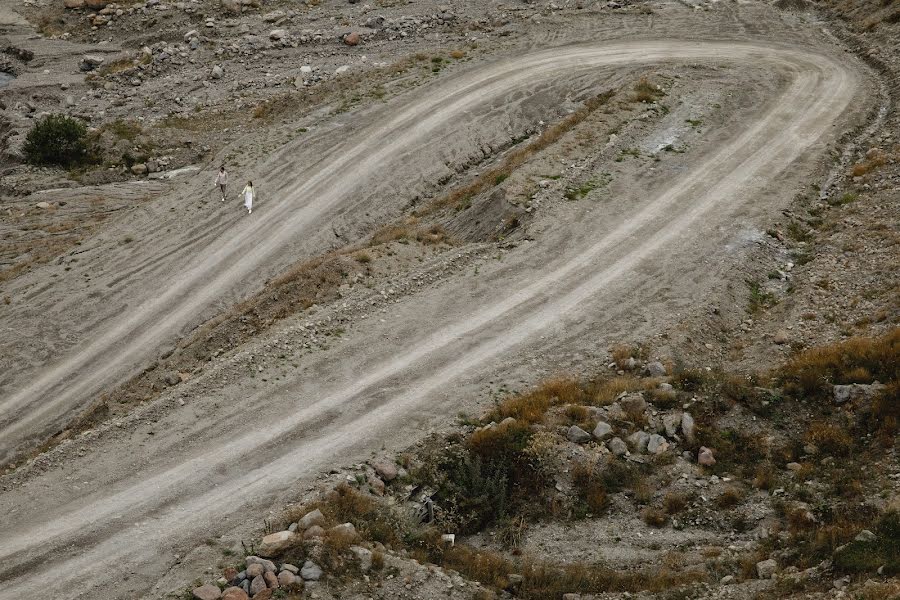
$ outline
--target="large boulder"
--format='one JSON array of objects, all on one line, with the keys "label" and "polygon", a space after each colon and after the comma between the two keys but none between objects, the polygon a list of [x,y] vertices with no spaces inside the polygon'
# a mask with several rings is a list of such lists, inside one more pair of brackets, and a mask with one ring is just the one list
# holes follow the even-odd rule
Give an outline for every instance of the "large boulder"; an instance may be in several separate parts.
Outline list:
[{"label": "large boulder", "polygon": [[693,443],[695,440],[695,434],[696,430],[695,426],[695,422],[692,416],[687,412],[683,412],[681,418],[681,429],[685,438],[689,443]]},{"label": "large boulder", "polygon": [[566,435],[568,440],[575,443],[585,443],[591,440],[591,435],[576,425],[572,425],[567,431]]},{"label": "large boulder", "polygon": [[258,552],[261,557],[272,557],[276,556],[291,546],[298,536],[294,533],[286,530],[273,533],[266,536],[262,539]]},{"label": "large boulder", "polygon": [[631,445],[633,450],[638,453],[642,453],[646,451],[649,444],[650,434],[644,431],[636,431],[628,437],[628,441]]},{"label": "large boulder", "polygon": [[64,7],[68,9],[78,9],[83,8],[85,4],[84,0],[64,0]]},{"label": "large boulder", "polygon": [[866,400],[871,398],[885,388],[884,384],[876,383],[871,384],[860,384],[838,385],[833,385],[833,395],[835,404],[843,404],[849,401]]},{"label": "large boulder", "polygon": [[777,571],[777,562],[772,558],[756,563],[757,576],[761,579],[768,579],[773,577]]},{"label": "large boulder", "polygon": [[594,437],[598,440],[603,440],[611,436],[612,436],[613,430],[612,426],[610,424],[603,421],[599,421],[595,427],[592,433]]},{"label": "large boulder", "polygon": [[323,513],[318,508],[305,514],[298,522],[298,530],[303,531],[314,525],[323,526],[325,523],[325,518]]},{"label": "large boulder", "polygon": [[706,447],[701,447],[698,452],[698,464],[705,466],[712,466],[716,464],[716,460],[711,449]]},{"label": "large boulder", "polygon": [[198,600],[218,600],[221,596],[221,591],[217,586],[210,584],[206,584],[192,590],[192,596]]},{"label": "large boulder", "polygon": [[652,434],[649,438],[647,446],[647,451],[651,454],[664,454],[669,448],[669,444],[665,438],[658,434]]},{"label": "large boulder", "polygon": [[302,578],[307,581],[318,581],[322,577],[323,573],[322,569],[312,561],[307,560],[301,569],[300,573]]},{"label": "large boulder", "polygon": [[249,600],[249,596],[242,588],[238,587],[230,587],[225,589],[222,593],[221,600]]},{"label": "large boulder", "polygon": [[392,482],[398,475],[398,467],[394,462],[387,460],[381,460],[373,463],[372,466],[375,471],[382,480],[386,482]]},{"label": "large boulder", "polygon": [[622,456],[628,453],[628,449],[626,444],[620,437],[615,437],[607,442],[607,446],[613,455]]}]

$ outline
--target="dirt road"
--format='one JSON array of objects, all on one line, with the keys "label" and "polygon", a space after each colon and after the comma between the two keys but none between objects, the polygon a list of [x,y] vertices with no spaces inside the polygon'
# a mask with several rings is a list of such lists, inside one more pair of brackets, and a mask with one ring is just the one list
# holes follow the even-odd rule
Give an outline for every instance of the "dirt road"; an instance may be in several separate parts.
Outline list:
[{"label": "dirt road", "polygon": [[[566,78],[661,62],[692,62],[759,66],[784,75],[788,84],[731,137],[698,157],[690,171],[660,184],[652,195],[635,201],[634,212],[610,222],[587,222],[555,254],[529,244],[509,260],[397,303],[386,319],[356,328],[340,346],[307,367],[307,373],[263,386],[247,398],[227,381],[207,396],[214,399],[191,418],[166,416],[154,428],[154,445],[143,447],[147,428],[99,438],[90,458],[51,468],[0,497],[0,513],[11,516],[0,527],[0,598],[24,597],[40,593],[74,597],[129,597],[145,594],[171,564],[171,548],[232,521],[247,503],[261,503],[336,460],[350,457],[387,439],[396,444],[416,437],[414,422],[456,412],[451,384],[484,374],[498,359],[548,333],[579,329],[578,322],[604,323],[621,311],[621,294],[639,284],[633,276],[655,260],[664,265],[659,286],[702,268],[696,263],[679,271],[680,260],[697,252],[789,167],[811,161],[839,132],[834,127],[861,92],[861,74],[855,64],[799,48],[770,44],[661,41],[557,48],[488,65],[460,74],[391,106],[392,116],[346,136],[301,173],[295,169],[299,144],[285,149],[259,172],[261,180],[282,182],[268,193],[269,204],[226,237],[212,240],[175,274],[168,270],[159,294],[105,325],[80,349],[1,401],[3,451],[8,453],[73,412],[97,391],[128,374],[163,342],[308,231],[314,231],[352,205],[368,185],[403,165],[412,150],[500,98],[545,84],[564,85]],[[116,564],[116,572],[97,567]],[[120,573],[135,573],[122,583]]]}]

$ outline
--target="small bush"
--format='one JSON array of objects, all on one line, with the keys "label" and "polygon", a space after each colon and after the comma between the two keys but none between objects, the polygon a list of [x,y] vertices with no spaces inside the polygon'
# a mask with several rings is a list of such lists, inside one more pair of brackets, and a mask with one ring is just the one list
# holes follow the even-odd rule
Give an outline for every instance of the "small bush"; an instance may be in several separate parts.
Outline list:
[{"label": "small bush", "polygon": [[607,504],[607,498],[606,489],[599,474],[595,463],[587,461],[580,461],[575,463],[572,472],[573,484],[579,496],[591,513],[598,514],[604,510]]},{"label": "small bush", "polygon": [[643,511],[642,518],[647,525],[656,528],[660,528],[664,526],[669,518],[666,512],[658,508],[650,507]]},{"label": "small bush", "polygon": [[883,574],[888,577],[900,573],[900,511],[889,511],[880,518],[874,529],[875,539],[869,542],[853,540],[834,554],[834,566],[839,572],[850,573],[858,573],[873,572],[883,566]]},{"label": "small bush", "polygon": [[88,156],[87,129],[82,122],[64,115],[49,115],[38,121],[27,134],[23,150],[26,159],[29,163],[37,165],[55,165],[68,167],[85,162]]},{"label": "small bush", "polygon": [[685,509],[689,500],[687,494],[680,492],[670,491],[663,497],[663,505],[667,513],[671,515],[679,513]]},{"label": "small bush", "polygon": [[725,489],[716,499],[716,505],[721,508],[730,509],[740,504],[743,499],[743,493],[738,487],[730,486]]}]

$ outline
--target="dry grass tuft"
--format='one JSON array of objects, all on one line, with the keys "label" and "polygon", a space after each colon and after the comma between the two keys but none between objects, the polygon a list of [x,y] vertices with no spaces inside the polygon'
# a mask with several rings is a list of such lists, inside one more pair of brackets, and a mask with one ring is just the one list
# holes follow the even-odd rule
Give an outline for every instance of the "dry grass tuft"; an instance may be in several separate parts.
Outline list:
[{"label": "dry grass tuft", "polygon": [[634,85],[634,95],[631,99],[635,102],[650,103],[654,102],[660,97],[664,95],[664,93],[657,86],[652,84],[646,78],[642,78]]},{"label": "dry grass tuft", "polygon": [[832,423],[821,421],[816,421],[810,425],[804,437],[805,441],[814,445],[822,451],[835,456],[846,456],[851,452],[853,445],[853,440],[849,434],[842,428]]},{"label": "dry grass tuft", "polygon": [[744,495],[740,489],[734,486],[728,486],[716,499],[716,505],[721,508],[728,509],[736,507],[742,502]]},{"label": "dry grass tuft", "polygon": [[663,506],[666,512],[671,515],[677,514],[684,510],[687,506],[689,501],[688,495],[682,492],[670,491],[666,493],[663,499]]},{"label": "dry grass tuft", "polygon": [[606,488],[603,482],[602,477],[598,471],[597,464],[593,461],[582,460],[575,463],[572,469],[572,476],[573,484],[580,498],[585,504],[589,512],[599,515],[606,507],[608,502]]},{"label": "dry grass tuft", "polygon": [[668,522],[668,516],[666,512],[656,507],[647,507],[642,513],[642,520],[648,525],[655,528],[661,528]]}]

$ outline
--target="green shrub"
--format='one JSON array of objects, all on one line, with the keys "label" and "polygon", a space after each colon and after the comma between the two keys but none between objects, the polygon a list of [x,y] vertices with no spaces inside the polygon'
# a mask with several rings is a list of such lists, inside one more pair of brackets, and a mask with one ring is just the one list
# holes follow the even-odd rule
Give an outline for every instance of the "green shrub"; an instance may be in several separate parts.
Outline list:
[{"label": "green shrub", "polygon": [[59,114],[44,117],[35,124],[27,135],[23,150],[26,159],[29,163],[39,165],[56,165],[67,167],[84,162],[88,156],[87,129],[81,121]]},{"label": "green shrub", "polygon": [[834,566],[839,572],[850,573],[873,572],[882,567],[884,576],[890,576],[900,573],[900,514],[896,511],[889,511],[881,517],[875,528],[876,538],[871,541],[853,541],[839,549],[834,556]]}]

